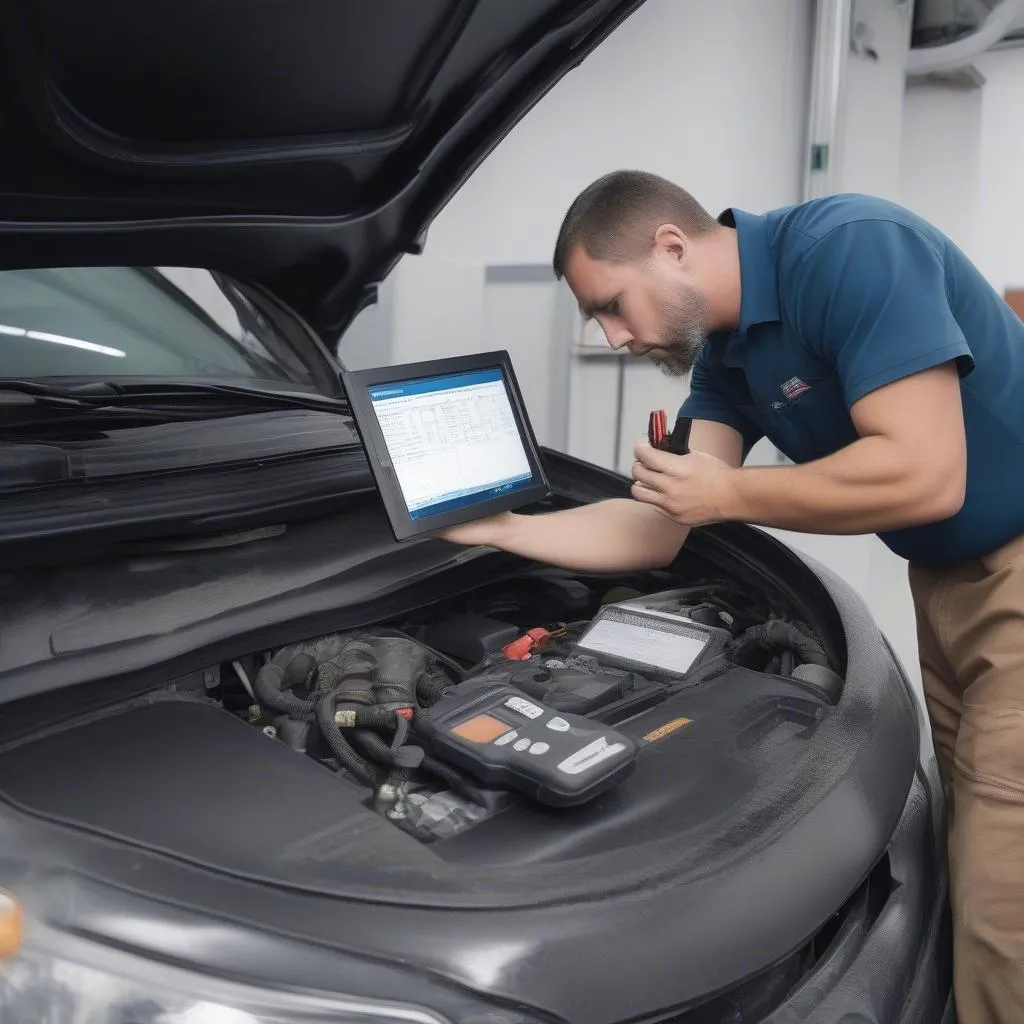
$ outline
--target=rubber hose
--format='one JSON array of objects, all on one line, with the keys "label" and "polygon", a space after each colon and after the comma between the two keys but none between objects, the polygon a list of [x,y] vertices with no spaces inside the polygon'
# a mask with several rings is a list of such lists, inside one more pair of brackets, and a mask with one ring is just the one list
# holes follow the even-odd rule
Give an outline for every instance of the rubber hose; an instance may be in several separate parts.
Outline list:
[{"label": "rubber hose", "polygon": [[332,692],[341,703],[351,703],[368,706],[374,703],[372,682],[376,666],[376,656],[371,642],[364,638],[357,638],[350,641],[334,659],[321,662],[318,668],[318,686],[321,692]]},{"label": "rubber hose", "polygon": [[[435,777],[453,789],[466,792],[471,789],[472,784],[461,772],[426,753],[419,767],[422,771]],[[387,743],[376,734],[368,731],[357,731],[353,737],[366,753],[382,764],[393,766],[395,754]]]},{"label": "rubber hose", "polygon": [[386,709],[392,711],[399,707],[415,707],[415,698],[409,686],[386,682],[377,682],[373,688],[375,703],[379,706],[386,706]]},{"label": "rubber hose", "polygon": [[367,729],[356,729],[351,732],[353,742],[357,745],[371,758],[378,763],[388,767],[394,767],[394,753],[389,745],[376,733]]},{"label": "rubber hose", "polygon": [[423,673],[418,680],[416,686],[416,695],[422,707],[430,707],[437,703],[454,684],[441,673]]},{"label": "rubber hose", "polygon": [[327,695],[320,700],[316,707],[316,717],[317,723],[324,738],[340,765],[346,769],[358,780],[371,787],[375,781],[376,773],[372,765],[358,754],[351,746],[342,734],[335,721],[335,701],[333,695]]},{"label": "rubber hose", "polygon": [[[316,713],[317,703],[316,698],[300,699],[284,689],[285,678],[292,678],[294,682],[298,682],[297,676],[300,669],[313,662],[309,655],[292,655],[288,649],[281,649],[271,661],[261,667],[254,681],[254,691],[260,703],[273,710],[299,720],[312,720]],[[292,667],[294,662],[300,662],[300,667],[292,671]],[[308,676],[308,667],[304,674]]]},{"label": "rubber hose", "polygon": [[795,651],[805,661],[827,667],[828,662],[821,645],[789,623],[778,620],[772,620],[753,630],[767,643],[772,646],[781,646]]},{"label": "rubber hose", "polygon": [[371,708],[361,708],[355,711],[355,728],[395,731],[397,724],[396,720],[397,716],[394,710],[378,707]]},{"label": "rubber hose", "polygon": [[378,732],[383,731],[394,733],[398,727],[399,720],[396,711],[389,708],[359,708],[352,706],[336,712],[335,723],[343,730],[356,728]]},{"label": "rubber hose", "polygon": [[422,770],[443,782],[451,788],[465,794],[472,792],[473,785],[469,779],[456,769],[428,754],[423,759],[421,766]]},{"label": "rubber hose", "polygon": [[286,666],[282,683],[281,691],[290,691],[301,684],[306,689],[317,666],[315,657],[308,653],[299,653],[292,658]]}]

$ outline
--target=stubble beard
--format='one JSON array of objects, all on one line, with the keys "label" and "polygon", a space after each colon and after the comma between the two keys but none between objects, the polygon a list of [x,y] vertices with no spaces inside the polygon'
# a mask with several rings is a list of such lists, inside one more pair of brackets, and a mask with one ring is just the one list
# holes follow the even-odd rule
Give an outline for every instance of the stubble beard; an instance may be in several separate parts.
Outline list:
[{"label": "stubble beard", "polygon": [[698,354],[707,337],[706,318],[706,303],[700,292],[693,288],[687,288],[679,293],[663,297],[663,313],[665,326],[662,340],[646,357],[666,375],[673,378],[684,376],[691,371]]}]

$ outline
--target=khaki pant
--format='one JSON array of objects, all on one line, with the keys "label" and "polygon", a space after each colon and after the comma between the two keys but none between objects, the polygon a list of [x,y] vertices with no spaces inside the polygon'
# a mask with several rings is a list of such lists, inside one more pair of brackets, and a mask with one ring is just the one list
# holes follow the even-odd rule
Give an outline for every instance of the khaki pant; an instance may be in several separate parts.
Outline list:
[{"label": "khaki pant", "polygon": [[954,990],[959,1024],[1024,1024],[1024,541],[1022,537],[990,555],[948,571],[931,571],[912,565],[909,575],[917,616],[918,639],[926,700],[947,800],[952,907],[954,927]]}]

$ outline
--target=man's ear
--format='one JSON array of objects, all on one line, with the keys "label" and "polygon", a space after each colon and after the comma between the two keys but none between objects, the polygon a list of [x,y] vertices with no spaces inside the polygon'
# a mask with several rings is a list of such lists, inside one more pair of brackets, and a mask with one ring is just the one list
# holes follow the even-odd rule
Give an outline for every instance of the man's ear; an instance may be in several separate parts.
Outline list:
[{"label": "man's ear", "polygon": [[659,225],[654,236],[654,243],[655,251],[667,257],[674,262],[684,266],[688,262],[690,249],[689,240],[683,231],[677,226],[670,223]]}]

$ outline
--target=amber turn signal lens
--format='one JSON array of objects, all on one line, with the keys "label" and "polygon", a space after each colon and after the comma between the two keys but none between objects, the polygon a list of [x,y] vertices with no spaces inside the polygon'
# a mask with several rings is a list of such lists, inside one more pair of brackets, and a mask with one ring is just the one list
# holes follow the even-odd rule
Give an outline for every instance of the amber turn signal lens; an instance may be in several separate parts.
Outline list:
[{"label": "amber turn signal lens", "polygon": [[22,940],[22,910],[15,898],[10,894],[0,890],[0,958],[9,958],[14,956],[20,951]]}]

